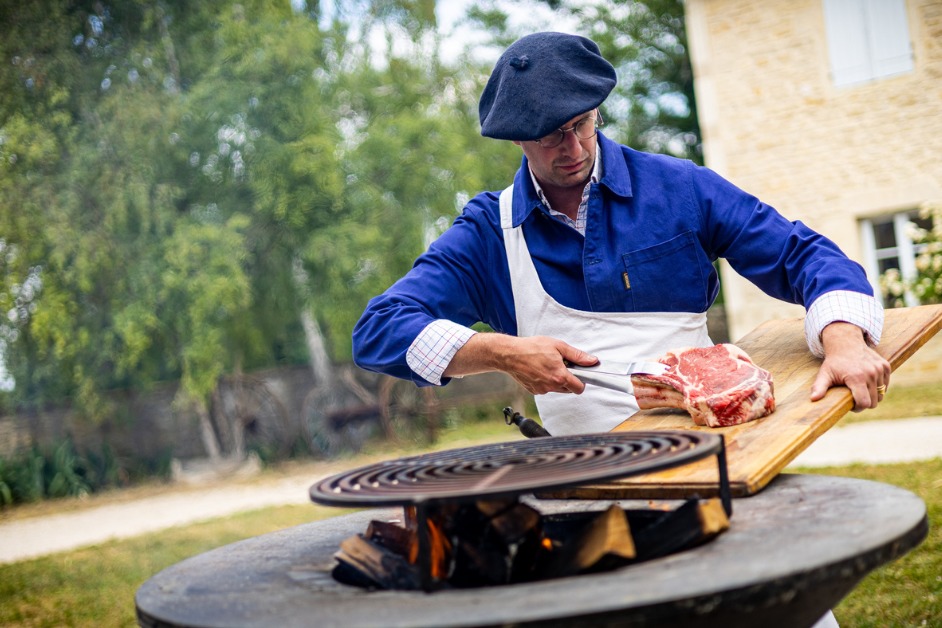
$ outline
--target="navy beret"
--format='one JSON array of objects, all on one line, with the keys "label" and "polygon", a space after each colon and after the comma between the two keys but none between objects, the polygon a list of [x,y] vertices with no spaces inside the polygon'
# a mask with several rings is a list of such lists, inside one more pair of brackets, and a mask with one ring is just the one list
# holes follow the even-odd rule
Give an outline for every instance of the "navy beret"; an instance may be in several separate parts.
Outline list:
[{"label": "navy beret", "polygon": [[540,32],[523,37],[510,46],[499,58],[483,92],[479,104],[479,115],[482,135],[491,138],[522,141],[538,139],[559,128],[574,117],[598,107],[616,85],[616,75],[613,66],[601,56],[598,46],[592,41],[584,37],[553,32]]}]

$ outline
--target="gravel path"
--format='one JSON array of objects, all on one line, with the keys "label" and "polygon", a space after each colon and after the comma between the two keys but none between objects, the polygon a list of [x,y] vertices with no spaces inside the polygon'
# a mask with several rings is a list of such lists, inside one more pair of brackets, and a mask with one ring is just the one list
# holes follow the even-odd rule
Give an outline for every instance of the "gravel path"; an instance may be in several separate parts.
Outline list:
[{"label": "gravel path", "polygon": [[[308,488],[320,478],[344,469],[344,463],[309,465],[283,477],[237,481],[200,488],[183,487],[178,491],[111,504],[90,507],[71,512],[19,519],[0,524],[0,565],[96,544],[265,507],[295,504],[309,504]],[[879,464],[929,459],[942,456],[942,417],[920,418],[856,423],[832,429],[824,434],[794,461],[790,468],[841,465],[857,462]]]}]

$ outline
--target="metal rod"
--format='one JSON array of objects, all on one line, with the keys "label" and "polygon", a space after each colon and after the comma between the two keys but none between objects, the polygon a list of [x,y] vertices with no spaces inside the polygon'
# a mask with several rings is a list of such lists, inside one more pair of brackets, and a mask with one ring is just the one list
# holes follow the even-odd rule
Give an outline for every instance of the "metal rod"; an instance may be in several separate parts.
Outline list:
[{"label": "metal rod", "polygon": [[732,516],[732,503],[730,486],[728,472],[724,436],[720,433],[720,448],[716,455],[717,459],[720,484],[720,495],[723,507],[727,517]]},{"label": "metal rod", "polygon": [[417,564],[419,571],[419,579],[422,590],[428,593],[433,590],[431,558],[431,545],[430,534],[427,511],[427,505],[424,499],[420,499],[415,502],[418,547]]}]

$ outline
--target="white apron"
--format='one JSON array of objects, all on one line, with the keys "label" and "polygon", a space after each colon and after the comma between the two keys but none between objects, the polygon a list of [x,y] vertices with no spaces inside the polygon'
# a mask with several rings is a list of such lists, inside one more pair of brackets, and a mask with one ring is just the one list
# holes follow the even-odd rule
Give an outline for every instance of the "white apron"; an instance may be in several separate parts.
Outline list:
[{"label": "white apron", "polygon": [[[676,313],[670,312],[636,313],[586,312],[567,307],[559,303],[544,290],[528,250],[522,227],[512,227],[512,184],[500,196],[501,219],[515,305],[518,337],[542,335],[556,338],[596,356],[603,361],[607,359],[620,361],[655,360],[667,351],[693,346],[709,346],[713,344],[708,336],[705,313]],[[634,396],[588,384],[582,394],[554,393],[534,396],[543,424],[552,436],[609,431],[638,410]]]}]

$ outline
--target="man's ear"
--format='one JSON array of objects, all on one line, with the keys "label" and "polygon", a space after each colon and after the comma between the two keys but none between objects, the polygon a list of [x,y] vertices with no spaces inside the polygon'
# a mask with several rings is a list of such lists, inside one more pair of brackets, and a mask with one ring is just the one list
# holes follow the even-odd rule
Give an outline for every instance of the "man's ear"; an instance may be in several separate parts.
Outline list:
[{"label": "man's ear", "polygon": [[522,142],[517,140],[512,140],[512,142],[516,145],[521,146],[522,144]]}]

